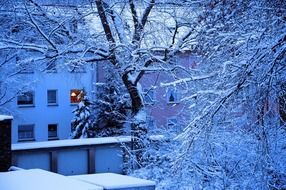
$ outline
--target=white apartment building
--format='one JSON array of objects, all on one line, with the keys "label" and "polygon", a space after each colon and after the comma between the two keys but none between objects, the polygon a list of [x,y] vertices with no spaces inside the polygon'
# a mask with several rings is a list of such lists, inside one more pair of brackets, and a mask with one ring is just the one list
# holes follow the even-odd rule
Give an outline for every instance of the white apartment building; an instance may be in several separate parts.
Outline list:
[{"label": "white apartment building", "polygon": [[24,92],[12,101],[9,106],[13,110],[14,116],[12,127],[12,143],[31,141],[43,141],[69,138],[71,130],[71,121],[74,116],[72,112],[76,107],[76,106],[79,101],[77,97],[83,88],[86,91],[89,97],[93,97],[93,83],[96,73],[93,68],[96,65],[87,65],[84,69],[73,71],[64,68],[60,69],[56,69],[56,67],[48,67],[47,72],[32,71],[20,73],[25,77],[36,81],[31,85],[30,89]]}]

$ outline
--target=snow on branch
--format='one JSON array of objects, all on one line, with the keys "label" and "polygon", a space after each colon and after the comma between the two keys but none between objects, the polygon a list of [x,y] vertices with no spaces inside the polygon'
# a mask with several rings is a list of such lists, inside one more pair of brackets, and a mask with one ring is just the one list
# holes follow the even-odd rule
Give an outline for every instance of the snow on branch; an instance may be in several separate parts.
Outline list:
[{"label": "snow on branch", "polygon": [[182,79],[176,80],[172,82],[164,83],[160,83],[160,85],[161,87],[174,86],[181,84],[195,81],[208,79],[213,77],[217,76],[218,73],[215,72],[207,75],[196,76]]},{"label": "snow on branch", "polygon": [[57,50],[56,46],[41,29],[40,27],[36,22],[28,9],[25,3],[25,8],[27,12],[32,23],[33,26],[34,24],[34,26],[38,31],[44,38],[53,48],[55,50]]}]

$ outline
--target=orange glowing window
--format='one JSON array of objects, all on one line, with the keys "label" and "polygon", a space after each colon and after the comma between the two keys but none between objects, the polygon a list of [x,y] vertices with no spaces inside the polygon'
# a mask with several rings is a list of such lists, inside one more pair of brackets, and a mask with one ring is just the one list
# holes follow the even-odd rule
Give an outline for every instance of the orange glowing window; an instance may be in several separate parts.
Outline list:
[{"label": "orange glowing window", "polygon": [[71,90],[70,91],[70,103],[79,103],[81,100],[81,90],[77,89],[73,89]]}]

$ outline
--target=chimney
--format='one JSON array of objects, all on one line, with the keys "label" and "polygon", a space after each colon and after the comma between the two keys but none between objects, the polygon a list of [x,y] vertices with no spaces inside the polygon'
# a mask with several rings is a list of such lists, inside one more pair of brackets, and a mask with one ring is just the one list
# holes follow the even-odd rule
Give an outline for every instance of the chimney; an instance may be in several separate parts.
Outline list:
[{"label": "chimney", "polygon": [[11,160],[12,155],[11,150],[11,124],[13,117],[11,116],[0,115],[0,172],[4,172],[8,171],[8,170],[11,165]]}]

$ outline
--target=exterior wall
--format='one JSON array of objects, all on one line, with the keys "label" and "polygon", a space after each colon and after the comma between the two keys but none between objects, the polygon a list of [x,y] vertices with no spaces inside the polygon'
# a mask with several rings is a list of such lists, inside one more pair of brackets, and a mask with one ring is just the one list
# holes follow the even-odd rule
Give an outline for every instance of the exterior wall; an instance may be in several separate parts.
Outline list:
[{"label": "exterior wall", "polygon": [[[12,110],[14,110],[14,120],[12,128],[12,143],[18,143],[18,125],[34,124],[34,131],[35,141],[44,141],[48,140],[48,124],[58,124],[57,134],[59,139],[65,139],[69,137],[71,130],[71,121],[73,117],[72,110],[76,108],[76,104],[70,104],[70,89],[85,89],[89,97],[93,97],[92,90],[93,92],[93,84],[95,72],[93,72],[92,65],[86,69],[86,72],[78,73],[71,73],[63,69],[58,71],[54,73],[46,73],[42,72],[31,74],[21,74],[35,81],[33,86],[31,84],[31,90],[34,90],[34,106],[21,106],[17,105],[17,98],[11,104]],[[57,90],[57,105],[48,105],[47,100],[47,90]]]},{"label": "exterior wall", "polygon": [[[176,126],[175,131],[179,131],[185,116],[183,110],[185,105],[183,101],[181,101],[182,96],[185,89],[186,91],[186,86],[182,85],[171,85],[165,86],[161,84],[165,83],[169,83],[175,80],[172,75],[173,73],[168,72],[157,72],[155,73],[147,73],[142,79],[140,83],[143,89],[150,89],[154,86],[154,100],[151,104],[145,103],[147,110],[147,117],[152,120],[154,121],[154,128],[162,129],[168,127],[168,119],[176,118],[178,122]],[[200,59],[198,56],[192,56],[188,53],[178,54],[177,61],[178,65],[183,66],[187,70],[192,69],[196,69]],[[174,103],[170,103],[167,99],[168,93],[168,88],[177,90],[178,101]],[[174,73],[175,74],[181,78],[188,77],[187,73],[182,70],[179,70]],[[147,125],[148,123],[148,118],[147,119]]]}]

